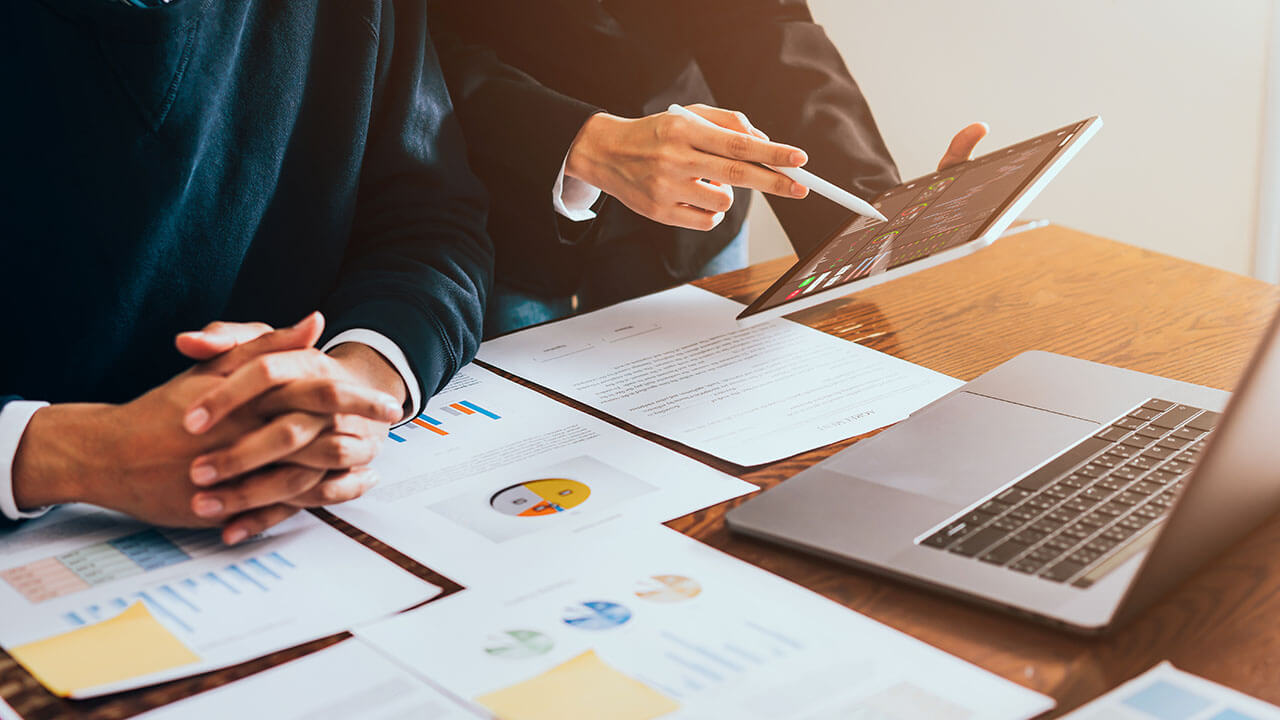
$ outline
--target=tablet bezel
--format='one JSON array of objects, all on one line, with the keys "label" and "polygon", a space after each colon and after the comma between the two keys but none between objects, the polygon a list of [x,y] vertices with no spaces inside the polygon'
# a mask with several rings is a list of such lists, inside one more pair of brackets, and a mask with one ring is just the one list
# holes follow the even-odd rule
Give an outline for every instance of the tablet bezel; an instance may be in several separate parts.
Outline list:
[{"label": "tablet bezel", "polygon": [[[963,257],[989,245],[1004,232],[1085,144],[1093,137],[1103,124],[1100,116],[1095,115],[1078,122],[1056,128],[1049,133],[1076,126],[1076,132],[1048,158],[1034,174],[1018,188],[972,239],[958,246],[927,256],[861,279],[824,289],[769,308],[759,307],[775,292],[781,289],[799,267],[808,263],[832,242],[843,235],[848,223],[843,223],[786,271],[737,316],[738,325],[746,326],[810,308],[870,287]],[[873,204],[888,194],[909,184],[915,184],[938,175],[940,170],[896,186],[875,197]],[[952,171],[1004,151],[1006,146],[948,169]]]}]

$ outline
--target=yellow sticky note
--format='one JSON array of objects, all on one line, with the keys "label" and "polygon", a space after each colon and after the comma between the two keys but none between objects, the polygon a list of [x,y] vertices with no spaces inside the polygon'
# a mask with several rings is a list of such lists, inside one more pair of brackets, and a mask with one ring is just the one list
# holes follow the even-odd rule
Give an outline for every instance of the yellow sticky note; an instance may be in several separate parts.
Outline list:
[{"label": "yellow sticky note", "polygon": [[479,697],[475,700],[503,720],[598,720],[603,717],[612,720],[650,720],[677,710],[679,703],[644,684],[625,675],[604,662],[591,650],[526,681]]},{"label": "yellow sticky note", "polygon": [[10,655],[52,692],[61,697],[66,697],[77,691],[130,679],[196,662],[201,660],[154,617],[143,603],[138,602],[113,618],[59,635],[13,648]]}]

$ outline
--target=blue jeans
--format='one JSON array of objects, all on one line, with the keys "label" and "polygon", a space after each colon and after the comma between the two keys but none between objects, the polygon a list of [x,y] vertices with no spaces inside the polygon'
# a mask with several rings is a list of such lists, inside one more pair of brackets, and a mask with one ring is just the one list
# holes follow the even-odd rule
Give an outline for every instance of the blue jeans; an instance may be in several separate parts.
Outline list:
[{"label": "blue jeans", "polygon": [[[548,298],[523,292],[499,282],[495,284],[488,302],[485,321],[485,337],[490,337],[526,327],[566,317],[577,311],[577,298],[573,296]],[[719,253],[700,269],[699,276],[705,277],[743,268],[748,265],[748,224],[744,222],[739,234]]]}]

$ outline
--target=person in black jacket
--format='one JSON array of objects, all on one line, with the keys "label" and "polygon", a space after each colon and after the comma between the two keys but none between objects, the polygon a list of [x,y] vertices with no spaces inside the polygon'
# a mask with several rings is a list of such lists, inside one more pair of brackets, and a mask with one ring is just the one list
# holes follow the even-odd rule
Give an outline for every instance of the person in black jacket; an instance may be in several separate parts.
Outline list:
[{"label": "person in black jacket", "polygon": [[[495,200],[488,227],[496,245],[496,282],[486,323],[486,336],[596,307],[746,264],[744,225],[750,188],[764,191],[798,253],[805,253],[848,217],[845,210],[817,196],[799,203],[806,190],[782,176],[752,163],[801,166],[865,198],[898,184],[899,176],[864,99],[839,54],[802,0],[432,0],[433,31],[474,167]],[[975,123],[958,134],[942,163],[965,160],[986,129]],[[704,127],[664,111],[672,102],[685,105],[723,129]],[[797,147],[768,142],[769,136],[785,139]]]},{"label": "person in black jacket", "polygon": [[425,0],[154,2],[143,8],[110,0],[13,0],[0,23],[7,111],[0,118],[4,150],[4,261],[0,268],[0,300],[6,311],[6,352],[0,355],[0,515],[15,521],[52,504],[84,500],[164,525],[222,525],[224,540],[234,543],[308,506],[354,498],[370,485],[366,469],[391,423],[411,417],[478,349],[485,292],[492,274],[492,248],[485,231],[487,196],[471,171],[428,33]]}]

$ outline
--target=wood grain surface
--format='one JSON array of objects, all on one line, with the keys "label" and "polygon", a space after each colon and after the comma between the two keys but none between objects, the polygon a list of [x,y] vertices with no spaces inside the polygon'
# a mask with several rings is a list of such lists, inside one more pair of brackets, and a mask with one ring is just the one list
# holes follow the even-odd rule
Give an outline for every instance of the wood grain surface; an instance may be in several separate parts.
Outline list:
[{"label": "wood grain surface", "polygon": [[[792,319],[880,351],[967,380],[1028,349],[1046,350],[1213,387],[1231,389],[1280,300],[1280,290],[1269,284],[1063,228],[1051,227],[1011,236],[971,256],[793,315]],[[1104,638],[1083,638],[727,532],[722,518],[735,500],[673,521],[668,525],[1004,677],[1054,697],[1059,706],[1049,717],[1068,711],[1165,659],[1184,669],[1280,705],[1280,519],[1269,522],[1127,626]],[[0,695],[31,720],[68,717],[121,718],[240,678],[340,641],[340,634],[218,672],[91,701],[55,699],[5,654],[0,654]],[[857,440],[853,439],[759,468],[739,468],[613,420],[619,425],[767,489]],[[786,258],[697,282],[700,286],[748,303],[794,261]],[[414,573],[455,592],[459,586],[323,512],[322,517]],[[602,415],[553,393],[547,393],[596,416]]]}]

